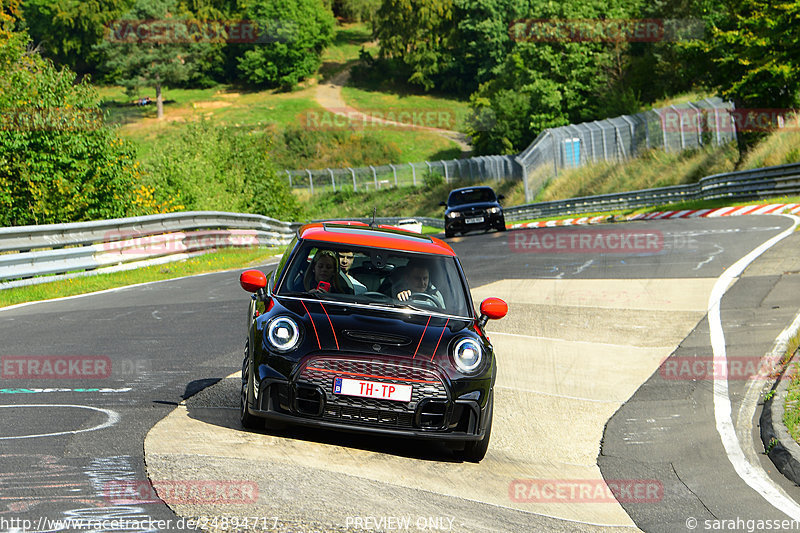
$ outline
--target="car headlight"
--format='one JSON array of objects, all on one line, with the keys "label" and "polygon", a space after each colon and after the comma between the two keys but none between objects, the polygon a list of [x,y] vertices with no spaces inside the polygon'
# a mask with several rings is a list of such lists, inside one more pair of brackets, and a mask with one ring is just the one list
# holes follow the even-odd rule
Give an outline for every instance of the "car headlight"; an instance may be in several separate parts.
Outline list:
[{"label": "car headlight", "polygon": [[487,208],[487,213],[491,214],[495,214],[500,212],[502,208],[498,207],[492,207],[488,209]]},{"label": "car headlight", "polygon": [[480,366],[483,360],[483,352],[479,343],[471,338],[464,338],[454,345],[452,354],[453,360],[458,370],[465,374],[469,374],[475,372]]},{"label": "car headlight", "polygon": [[452,212],[448,213],[447,217],[452,219],[461,217],[462,215],[462,213],[458,212]]},{"label": "car headlight", "polygon": [[279,352],[288,352],[294,350],[299,343],[300,337],[299,325],[290,317],[286,316],[279,316],[271,320],[268,325],[266,331],[266,335],[270,345],[275,350]]}]

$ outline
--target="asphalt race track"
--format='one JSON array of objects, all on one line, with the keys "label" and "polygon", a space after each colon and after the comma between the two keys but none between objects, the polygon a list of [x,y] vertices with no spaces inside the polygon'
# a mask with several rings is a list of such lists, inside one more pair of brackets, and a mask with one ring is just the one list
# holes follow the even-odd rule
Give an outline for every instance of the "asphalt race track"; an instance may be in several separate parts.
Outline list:
[{"label": "asphalt race track", "polygon": [[[63,519],[105,521],[104,526],[82,531],[141,531],[190,530],[197,524],[211,531],[676,531],[788,529],[784,523],[800,517],[800,490],[774,471],[758,438],[758,402],[769,380],[757,374],[760,359],[797,314],[800,289],[800,237],[787,216],[745,216],[526,230],[472,235],[449,240],[463,262],[476,301],[496,295],[509,301],[509,316],[488,326],[499,365],[492,444],[480,465],[457,462],[451,450],[437,444],[292,428],[251,432],[238,428],[238,391],[248,295],[238,285],[238,272],[217,273],[0,310],[0,415],[0,531],[79,531]],[[707,370],[727,356],[728,380]],[[739,261],[760,246],[762,250],[749,266]]]}]

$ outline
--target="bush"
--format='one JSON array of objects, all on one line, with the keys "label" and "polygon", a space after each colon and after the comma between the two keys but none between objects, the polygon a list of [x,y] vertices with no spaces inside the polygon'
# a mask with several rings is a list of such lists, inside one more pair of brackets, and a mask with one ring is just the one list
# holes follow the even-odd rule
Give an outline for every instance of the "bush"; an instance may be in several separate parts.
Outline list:
[{"label": "bush", "polygon": [[321,55],[332,39],[335,22],[330,9],[323,6],[321,0],[289,0],[285,1],[263,0],[255,0],[247,5],[244,17],[259,23],[259,32],[272,42],[257,43],[247,49],[239,59],[238,67],[245,80],[252,84],[291,89],[301,80],[315,73],[321,64]]},{"label": "bush", "polygon": [[217,125],[207,119],[180,125],[162,138],[162,142],[155,148],[147,166],[149,184],[156,192],[156,202],[160,205],[173,205],[178,203],[187,210],[213,210],[255,213],[283,220],[292,220],[297,217],[299,206],[284,180],[280,179],[270,160],[271,141],[267,135],[240,130],[234,127]]},{"label": "bush", "polygon": [[26,52],[28,37],[18,33],[11,38],[0,41],[0,226],[84,221],[125,216],[131,207],[132,191],[137,185],[137,171],[132,148],[118,137],[115,131],[105,124],[98,106],[98,97],[94,89],[86,82],[75,84],[75,75],[67,69],[57,70],[50,60],[45,60],[35,53]]}]

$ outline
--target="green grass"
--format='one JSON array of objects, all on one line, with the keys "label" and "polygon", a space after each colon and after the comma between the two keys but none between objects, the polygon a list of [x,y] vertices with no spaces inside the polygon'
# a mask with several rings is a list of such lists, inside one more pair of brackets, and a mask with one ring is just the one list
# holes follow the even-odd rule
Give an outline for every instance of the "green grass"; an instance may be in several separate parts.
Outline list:
[{"label": "green grass", "polygon": [[735,144],[728,144],[720,147],[707,147],[702,149],[668,153],[660,150],[651,150],[632,160],[617,163],[609,162],[601,162],[574,169],[563,171],[544,188],[537,196],[537,201],[547,201],[652,188],[694,183],[703,177],[714,174],[733,171],[738,155]]},{"label": "green grass", "polygon": [[282,252],[283,248],[249,248],[226,249],[181,261],[132,270],[72,278],[23,287],[0,290],[0,307],[21,303],[76,295],[141,283],[164,280],[202,273],[242,268],[252,265],[262,264]]},{"label": "green grass", "polygon": [[396,120],[402,122],[409,122],[426,127],[458,131],[465,131],[466,120],[469,115],[470,109],[467,101],[430,95],[405,94],[401,92],[383,92],[348,86],[342,88],[342,96],[347,104],[366,113],[379,116],[388,120]]},{"label": "green grass", "polygon": [[[790,382],[785,400],[783,421],[786,426],[789,433],[795,441],[800,442],[800,373],[797,363],[791,368],[786,369],[786,373],[792,373]],[[800,334],[796,334],[789,342],[789,346],[781,362],[785,364],[789,362],[797,350],[800,345]]]}]

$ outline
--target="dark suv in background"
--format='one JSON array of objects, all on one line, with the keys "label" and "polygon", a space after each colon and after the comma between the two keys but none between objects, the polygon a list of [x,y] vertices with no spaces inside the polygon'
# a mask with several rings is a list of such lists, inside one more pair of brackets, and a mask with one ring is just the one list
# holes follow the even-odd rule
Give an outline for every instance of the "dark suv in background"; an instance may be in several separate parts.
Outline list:
[{"label": "dark suv in background", "polygon": [[486,230],[495,229],[501,231],[506,231],[504,215],[499,201],[504,199],[504,195],[496,195],[491,187],[481,186],[454,189],[450,192],[447,202],[441,202],[440,205],[446,207],[444,219],[445,235],[451,237],[458,233],[462,233],[475,230]]}]

